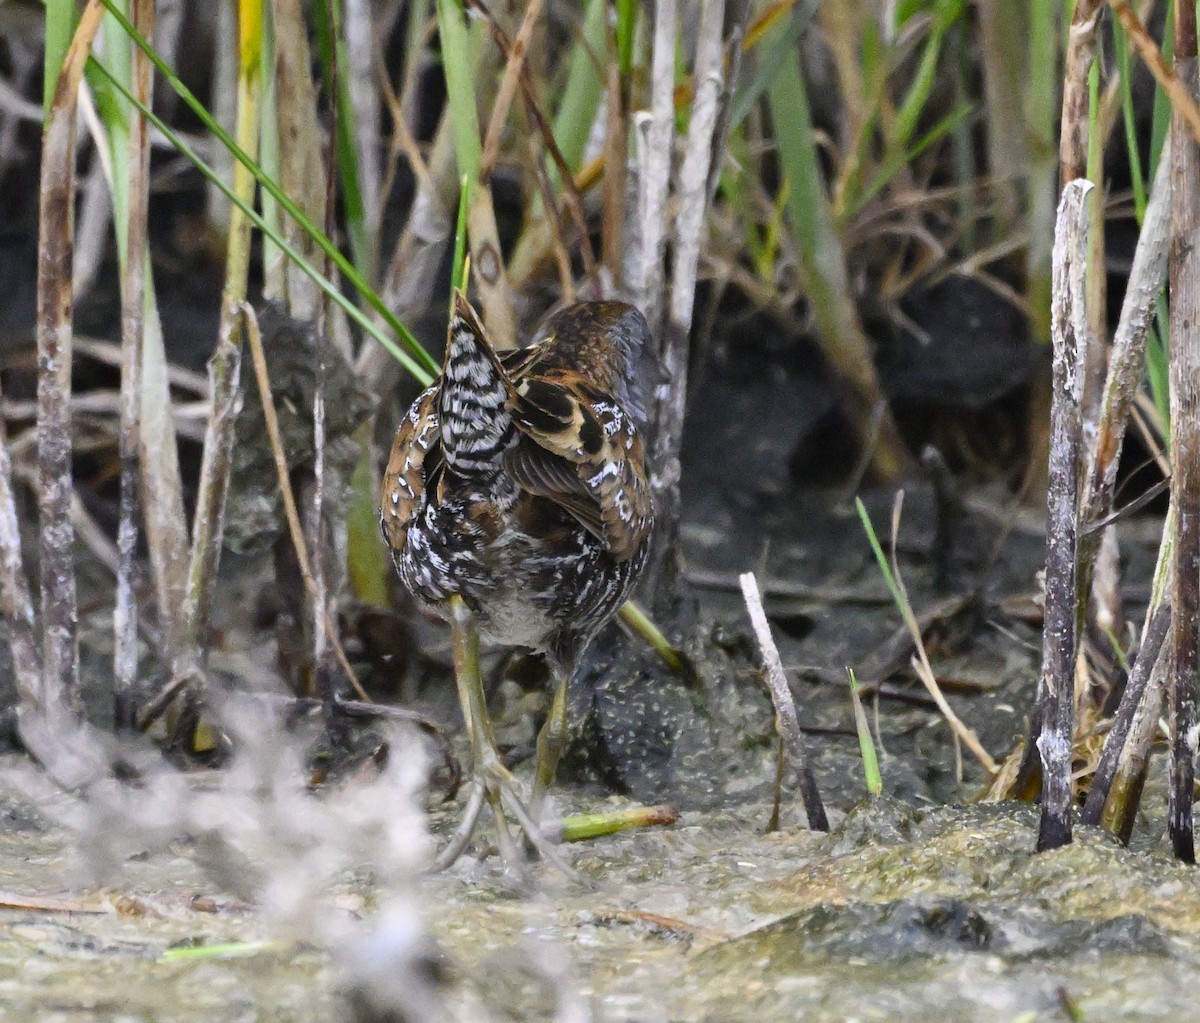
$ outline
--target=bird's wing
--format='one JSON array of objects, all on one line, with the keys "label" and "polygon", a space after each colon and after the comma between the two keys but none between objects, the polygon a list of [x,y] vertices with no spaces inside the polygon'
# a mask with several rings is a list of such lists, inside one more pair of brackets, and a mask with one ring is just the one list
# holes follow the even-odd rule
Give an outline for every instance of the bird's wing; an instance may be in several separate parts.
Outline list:
[{"label": "bird's wing", "polygon": [[505,466],[522,488],[556,502],[605,543],[615,560],[622,561],[632,557],[647,532],[651,519],[651,497],[645,471],[641,440],[631,419],[611,397],[590,387],[576,375],[565,371],[515,381],[513,419],[521,438],[506,455]]},{"label": "bird's wing", "polygon": [[392,445],[381,488],[380,521],[385,540],[395,552],[404,549],[409,527],[416,514],[428,482],[440,466],[441,458],[438,414],[439,387],[435,384],[420,394],[398,427]]}]

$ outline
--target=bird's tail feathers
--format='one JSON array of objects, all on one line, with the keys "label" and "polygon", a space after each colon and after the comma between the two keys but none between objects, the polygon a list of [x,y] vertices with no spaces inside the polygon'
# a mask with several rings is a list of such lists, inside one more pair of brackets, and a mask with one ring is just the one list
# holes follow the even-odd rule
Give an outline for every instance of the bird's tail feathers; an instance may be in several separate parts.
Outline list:
[{"label": "bird's tail feathers", "polygon": [[489,342],[483,325],[463,293],[455,293],[454,311],[448,333],[439,409],[442,446],[448,466],[461,476],[489,475],[499,469],[503,454],[511,444],[514,430],[509,404],[512,384]]}]

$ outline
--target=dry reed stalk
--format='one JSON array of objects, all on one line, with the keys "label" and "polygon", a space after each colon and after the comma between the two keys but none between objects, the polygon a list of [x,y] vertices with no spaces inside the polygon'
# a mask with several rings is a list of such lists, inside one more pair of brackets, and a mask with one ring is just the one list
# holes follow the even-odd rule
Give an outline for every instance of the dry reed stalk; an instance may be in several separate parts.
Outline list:
[{"label": "dry reed stalk", "polygon": [[[122,321],[122,349],[119,442],[120,473],[117,548],[119,556],[114,613],[114,720],[117,730],[133,730],[137,724],[133,690],[138,670],[138,606],[134,583],[136,569],[140,475],[141,367],[145,328],[150,154],[148,123],[139,110],[130,111],[129,154],[130,179],[128,183],[125,263],[121,281]],[[127,38],[113,41],[132,49],[132,91],[141,104],[150,105],[152,74],[149,58]],[[153,36],[155,13],[153,0],[134,0],[131,13],[134,25],[146,39]]]},{"label": "dry reed stalk", "polygon": [[1079,595],[1077,553],[1083,375],[1087,340],[1086,285],[1091,183],[1078,178],[1065,184],[1060,202],[1054,250],[1052,323],[1053,349],[1051,419],[1047,513],[1045,605],[1042,670],[1038,698],[1040,711],[1037,745],[1042,765],[1042,808],[1037,848],[1042,852],[1071,842],[1072,772]]},{"label": "dry reed stalk", "polygon": [[1086,802],[1081,815],[1081,823],[1087,825],[1100,824],[1134,718],[1158,661],[1171,623],[1171,606],[1162,602],[1150,612],[1137,657],[1130,672],[1128,681],[1111,728],[1104,744],[1100,760],[1090,785]]},{"label": "dry reed stalk", "polygon": [[623,76],[617,55],[615,34],[610,27],[605,39],[609,50],[609,63],[605,85],[606,105],[606,129],[603,155],[604,165],[602,212],[601,260],[616,292],[620,293],[623,286],[628,171],[627,162],[630,96],[628,76]]},{"label": "dry reed stalk", "polygon": [[[270,0],[275,34],[274,69],[276,99],[274,107],[278,131],[279,184],[315,224],[325,224],[328,188],[324,161],[317,156],[324,151],[324,132],[318,116],[317,101],[304,7],[300,0]],[[323,300],[321,291],[301,267],[284,258],[282,291],[270,290],[268,294],[283,301],[290,315],[299,320],[316,321]],[[322,265],[324,256],[316,242],[291,217],[284,217],[280,225],[282,236],[313,264]],[[327,336],[343,355],[350,356],[350,337],[344,315],[337,309],[330,317]]]},{"label": "dry reed stalk", "polygon": [[1071,23],[1069,27],[1064,72],[1060,145],[1060,182],[1067,183],[1086,176],[1088,148],[1088,113],[1089,109],[1088,76],[1097,52],[1097,32],[1103,0],[1078,0]]},{"label": "dry reed stalk", "polygon": [[503,131],[515,94],[526,64],[526,55],[533,32],[541,15],[544,0],[531,0],[525,12],[516,36],[508,50],[505,68],[493,103],[485,133],[480,166],[480,179],[484,182],[489,182],[498,156]]},{"label": "dry reed stalk", "polygon": [[775,645],[754,573],[745,573],[738,578],[748,614],[762,654],[769,691],[775,710],[777,727],[781,734],[785,751],[799,779],[801,796],[811,831],[829,832],[828,819],[819,793],[800,729],[795,705],[782,663]]},{"label": "dry reed stalk", "polygon": [[[1142,382],[1145,363],[1145,341],[1156,312],[1156,303],[1166,277],[1170,222],[1170,142],[1159,163],[1136,248],[1120,317],[1112,343],[1095,440],[1088,453],[1088,464],[1081,520],[1087,527],[1097,523],[1111,512],[1116,485],[1118,464],[1130,412]],[[1080,540],[1080,563],[1085,570],[1089,568],[1099,535],[1086,529]]]},{"label": "dry reed stalk", "polygon": [[695,83],[694,98],[683,153],[675,183],[674,258],[659,349],[663,370],[670,387],[656,391],[651,412],[652,428],[649,460],[654,469],[652,482],[658,521],[647,590],[657,598],[675,579],[674,566],[668,563],[676,557],[680,504],[679,489],[680,465],[679,461],[687,396],[687,381],[691,331],[696,283],[705,231],[710,167],[720,157],[712,149],[723,87],[722,50],[725,0],[705,0],[701,9],[693,77]]},{"label": "dry reed stalk", "polygon": [[[1170,358],[1172,501],[1176,514],[1171,601],[1174,608],[1169,685],[1169,713],[1170,733],[1168,830],[1176,858],[1190,863],[1195,861],[1193,790],[1197,746],[1196,705],[1200,665],[1200,475],[1200,213],[1200,147],[1188,131],[1182,112],[1173,105],[1171,127],[1171,160],[1172,204],[1169,278],[1171,351]],[[1188,0],[1178,0],[1175,9],[1175,75],[1193,99],[1198,91],[1196,6]]]},{"label": "dry reed stalk", "polygon": [[1176,52],[1176,70],[1167,64],[1158,45],[1151,36],[1136,13],[1126,0],[1107,0],[1115,15],[1122,23],[1134,48],[1170,101],[1173,116],[1179,118],[1194,140],[1200,141],[1200,103],[1182,80],[1177,72],[1179,56]]},{"label": "dry reed stalk", "polygon": [[[705,0],[701,8],[693,72],[694,96],[685,144],[676,182],[676,215],[674,225],[674,254],[668,315],[675,332],[669,335],[663,351],[664,368],[672,385],[672,404],[678,406],[678,426],[682,427],[682,406],[686,396],[687,342],[692,323],[694,300],[707,208],[710,167],[720,156],[712,149],[724,84],[722,38],[726,0]],[[673,438],[674,446],[678,447],[678,438]]]},{"label": "dry reed stalk", "polygon": [[53,91],[53,100],[43,136],[39,206],[39,245],[37,269],[38,439],[40,536],[40,576],[43,641],[40,710],[51,715],[66,709],[79,712],[76,586],[74,566],[74,531],[70,513],[73,488],[71,460],[71,375],[73,312],[72,282],[75,198],[76,108],[83,67],[104,10],[97,0],[91,0],[82,17]]},{"label": "dry reed stalk", "polygon": [[[211,610],[212,596],[221,556],[235,421],[241,406],[240,364],[243,324],[239,309],[246,292],[250,264],[252,223],[239,206],[230,210],[227,254],[217,343],[208,365],[212,406],[206,430],[183,605],[184,645],[175,673],[199,679]],[[235,137],[239,146],[253,158],[258,155],[260,130],[259,101],[260,76],[254,63],[260,56],[255,49],[260,45],[262,8],[257,6],[258,25],[247,17],[239,22]],[[243,200],[252,200],[256,186],[248,169],[239,162],[233,167],[233,190]]]},{"label": "dry reed stalk", "polygon": [[674,89],[677,22],[677,0],[656,0],[654,9],[650,88],[651,110],[636,115],[639,173],[639,202],[638,206],[640,238],[635,265],[628,277],[635,302],[646,316],[653,336],[658,336],[663,322],[665,283],[664,258],[667,244],[668,202],[674,144]]}]

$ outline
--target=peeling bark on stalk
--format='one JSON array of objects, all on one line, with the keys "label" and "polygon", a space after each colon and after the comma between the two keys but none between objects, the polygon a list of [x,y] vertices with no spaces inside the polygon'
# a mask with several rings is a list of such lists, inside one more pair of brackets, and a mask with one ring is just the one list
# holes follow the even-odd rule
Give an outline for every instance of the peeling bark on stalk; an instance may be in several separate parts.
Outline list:
[{"label": "peeling bark on stalk", "polygon": [[1044,628],[1042,672],[1038,703],[1043,709],[1037,745],[1042,765],[1042,808],[1037,849],[1043,851],[1070,843],[1072,796],[1071,771],[1074,724],[1074,698],[1079,594],[1077,548],[1084,355],[1087,342],[1086,285],[1091,183],[1077,179],[1066,184],[1060,201],[1053,258],[1053,292],[1052,325],[1053,352]]},{"label": "peeling bark on stalk", "polygon": [[73,327],[73,252],[77,98],[83,65],[104,10],[93,0],[83,15],[57,81],[43,139],[39,204],[39,246],[37,270],[37,432],[39,471],[39,505],[41,532],[40,573],[43,642],[40,708],[45,712],[79,711],[76,588],[73,556],[74,530],[71,518],[72,477],[71,456],[71,366]]},{"label": "peeling bark on stalk", "polygon": [[[679,494],[680,454],[687,395],[689,348],[696,283],[705,231],[709,192],[710,169],[719,156],[713,149],[724,85],[722,38],[725,8],[725,0],[706,0],[701,10],[693,74],[694,98],[683,155],[676,182],[676,212],[673,237],[675,246],[669,301],[660,343],[661,361],[666,383],[655,391],[651,414],[652,431],[650,461],[657,522],[656,535],[645,587],[659,609],[673,589],[680,513]],[[643,260],[652,258],[650,248],[644,248]]]},{"label": "peeling bark on stalk", "polygon": [[[1174,609],[1169,686],[1170,749],[1168,830],[1176,858],[1190,863],[1195,861],[1193,804],[1196,746],[1196,703],[1200,658],[1197,647],[1200,637],[1200,353],[1200,152],[1180,113],[1173,111],[1171,126],[1172,221],[1169,282],[1171,355],[1172,500],[1176,514],[1172,592]],[[1175,7],[1175,73],[1193,97],[1198,94],[1196,6],[1182,0]]]},{"label": "peeling bark on stalk", "polygon": [[659,334],[662,324],[669,195],[675,128],[674,92],[677,21],[677,0],[657,0],[654,11],[650,93],[651,110],[634,115],[639,147],[639,257],[630,276],[631,289],[655,336]]}]

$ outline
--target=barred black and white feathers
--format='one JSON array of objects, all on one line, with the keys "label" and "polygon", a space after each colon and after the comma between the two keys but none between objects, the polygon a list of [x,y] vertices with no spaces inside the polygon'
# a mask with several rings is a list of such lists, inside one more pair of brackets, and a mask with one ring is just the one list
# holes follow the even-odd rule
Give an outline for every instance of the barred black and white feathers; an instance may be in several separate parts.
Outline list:
[{"label": "barred black and white feathers", "polygon": [[619,303],[582,303],[564,310],[548,321],[531,347],[497,356],[475,312],[460,293],[456,298],[441,378],[417,398],[395,436],[383,486],[381,524],[403,580],[430,608],[457,592],[480,613],[483,627],[502,643],[547,648],[569,633],[584,642],[624,601],[644,561],[652,526],[651,500],[639,428],[644,411],[636,370],[638,354],[650,339],[646,321],[634,307]]}]

